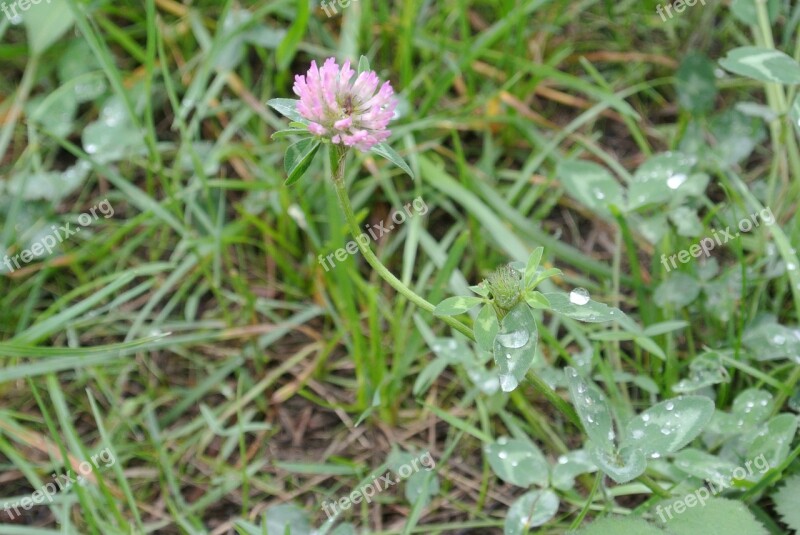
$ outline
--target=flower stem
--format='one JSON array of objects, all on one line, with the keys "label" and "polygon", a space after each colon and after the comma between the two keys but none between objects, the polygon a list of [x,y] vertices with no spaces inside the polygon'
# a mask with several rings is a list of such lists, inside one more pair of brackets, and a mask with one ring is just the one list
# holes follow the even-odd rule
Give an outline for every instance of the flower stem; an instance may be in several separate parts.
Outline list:
[{"label": "flower stem", "polygon": [[[344,213],[350,232],[366,260],[377,272],[380,276],[402,295],[421,308],[432,313],[435,306],[409,288],[386,268],[372,251],[368,244],[363,244],[356,239],[361,230],[357,222],[350,202],[344,177],[345,176],[347,150],[335,146],[331,148],[331,163],[333,171],[333,180],[340,205]],[[557,408],[571,423],[580,429],[582,428],[579,418],[573,407],[566,402],[543,380],[531,372],[528,376],[535,388],[541,392],[553,406]],[[475,337],[471,329],[454,318],[447,316],[441,316],[443,321],[475,342]],[[637,479],[661,497],[668,497],[669,493],[665,491],[646,475],[643,474]]]},{"label": "flower stem", "polygon": [[[332,148],[331,161],[334,171],[333,181],[336,189],[338,198],[351,233],[354,239],[361,233],[350,203],[344,178],[345,168],[346,152]],[[356,240],[361,251],[366,260],[378,273],[385,280],[396,290],[422,309],[432,313],[435,306],[417,294],[398,279],[386,268],[374,254],[368,245],[363,245],[360,241]],[[572,407],[567,403],[545,382],[533,373],[528,375],[536,388],[561,412],[575,425],[580,428],[580,420]],[[474,342],[476,340],[471,329],[454,318],[447,316],[439,318]]]},{"label": "flower stem", "polygon": [[[356,242],[364,257],[377,273],[397,291],[422,309],[432,313],[435,306],[420,296],[398,279],[386,268],[372,251],[368,244],[364,244],[355,238],[360,234],[360,229],[356,220],[349,198],[344,178],[345,168],[346,152],[332,148],[333,155],[331,164],[335,164],[333,180],[339,201],[351,234]],[[452,317],[446,316],[440,318],[446,323],[474,341],[473,332],[469,327]]]}]

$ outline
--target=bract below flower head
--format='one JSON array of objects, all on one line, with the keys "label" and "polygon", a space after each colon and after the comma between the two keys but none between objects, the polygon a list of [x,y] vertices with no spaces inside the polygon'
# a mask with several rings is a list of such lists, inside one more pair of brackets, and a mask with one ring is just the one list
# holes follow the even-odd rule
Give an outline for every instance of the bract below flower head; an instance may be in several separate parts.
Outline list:
[{"label": "bract below flower head", "polygon": [[321,69],[313,60],[307,75],[295,75],[294,93],[300,97],[296,110],[310,122],[308,128],[311,133],[328,139],[333,143],[368,151],[375,145],[386,140],[391,132],[386,128],[394,113],[397,102],[390,82],[385,82],[376,93],[380,81],[375,71],[363,71],[351,82],[355,72],[350,66],[350,61],[346,61],[340,68],[333,57],[327,59]]}]

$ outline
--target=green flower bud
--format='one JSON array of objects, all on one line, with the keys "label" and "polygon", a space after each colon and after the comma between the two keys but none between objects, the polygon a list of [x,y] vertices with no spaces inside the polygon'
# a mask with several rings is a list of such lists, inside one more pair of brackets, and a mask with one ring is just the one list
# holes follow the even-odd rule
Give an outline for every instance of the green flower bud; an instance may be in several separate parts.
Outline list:
[{"label": "green flower bud", "polygon": [[491,293],[498,315],[501,317],[518,303],[522,297],[521,286],[521,282],[522,278],[519,272],[508,265],[504,265],[499,268],[488,277],[486,281]]}]

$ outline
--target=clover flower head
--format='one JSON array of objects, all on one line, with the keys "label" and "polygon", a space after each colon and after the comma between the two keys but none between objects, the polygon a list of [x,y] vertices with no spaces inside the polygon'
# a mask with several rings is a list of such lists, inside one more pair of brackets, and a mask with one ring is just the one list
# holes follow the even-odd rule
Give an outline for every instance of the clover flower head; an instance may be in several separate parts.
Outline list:
[{"label": "clover flower head", "polygon": [[333,57],[327,59],[320,69],[314,60],[306,75],[295,75],[294,93],[301,98],[297,104],[297,111],[309,122],[308,129],[312,134],[329,139],[332,143],[356,148],[362,151],[369,151],[373,146],[386,140],[391,132],[386,127],[393,116],[397,103],[390,81],[384,82],[376,93],[380,81],[375,71],[363,71],[351,82],[355,73],[348,60],[340,67]]},{"label": "clover flower head", "polygon": [[514,268],[509,265],[503,265],[489,275],[486,282],[494,299],[495,304],[504,310],[510,310],[521,298],[521,287],[520,289],[521,278],[520,274]]}]

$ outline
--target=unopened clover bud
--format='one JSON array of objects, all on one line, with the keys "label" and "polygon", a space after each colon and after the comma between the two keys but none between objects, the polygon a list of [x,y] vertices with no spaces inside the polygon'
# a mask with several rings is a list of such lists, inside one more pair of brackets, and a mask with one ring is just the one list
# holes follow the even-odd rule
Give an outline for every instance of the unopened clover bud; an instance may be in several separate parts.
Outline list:
[{"label": "unopened clover bud", "polygon": [[521,290],[521,277],[518,271],[513,268],[509,265],[504,265],[489,275],[486,281],[494,301],[495,305],[503,315],[520,301],[522,295]]}]

